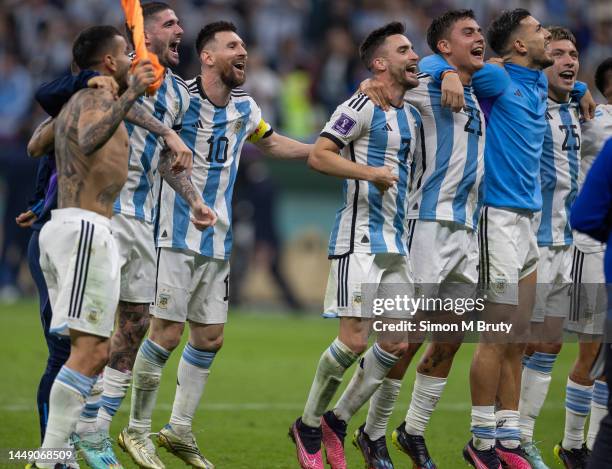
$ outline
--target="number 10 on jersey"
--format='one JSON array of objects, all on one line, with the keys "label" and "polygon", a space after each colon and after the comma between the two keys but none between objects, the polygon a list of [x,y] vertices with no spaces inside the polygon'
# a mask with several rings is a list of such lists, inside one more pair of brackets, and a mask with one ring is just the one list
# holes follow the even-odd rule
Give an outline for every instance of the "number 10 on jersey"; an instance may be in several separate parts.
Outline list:
[{"label": "number 10 on jersey", "polygon": [[227,160],[227,156],[229,144],[229,141],[227,137],[223,136],[217,138],[213,135],[206,141],[209,145],[209,149],[208,154],[206,160],[210,163],[216,162],[219,163],[225,163]]}]

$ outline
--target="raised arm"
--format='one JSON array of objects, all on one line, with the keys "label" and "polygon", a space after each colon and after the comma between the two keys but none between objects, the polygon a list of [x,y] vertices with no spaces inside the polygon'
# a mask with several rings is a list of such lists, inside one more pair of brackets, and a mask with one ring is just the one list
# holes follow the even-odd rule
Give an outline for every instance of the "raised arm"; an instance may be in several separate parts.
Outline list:
[{"label": "raised arm", "polygon": [[198,230],[202,230],[215,224],[217,217],[213,210],[206,206],[201,196],[196,190],[188,177],[187,172],[183,171],[178,173],[173,170],[171,149],[165,147],[161,153],[158,168],[161,176],[175,191],[179,195],[187,202],[191,209],[193,215],[191,221]]},{"label": "raised arm", "polygon": [[254,143],[260,150],[270,156],[281,159],[297,159],[306,160],[313,146],[314,145],[306,144],[274,132],[268,136],[259,140]]},{"label": "raised arm", "polygon": [[31,157],[38,158],[52,151],[54,146],[54,127],[55,119],[50,117],[49,117],[38,126],[35,130],[27,145],[27,152]]},{"label": "raised arm", "polygon": [[136,100],[155,79],[153,68],[149,61],[141,61],[136,66],[130,79],[130,86],[116,101],[111,92],[104,90],[84,90],[80,100],[80,111],[77,125],[79,146],[85,155],[90,155],[103,146],[114,133]]}]

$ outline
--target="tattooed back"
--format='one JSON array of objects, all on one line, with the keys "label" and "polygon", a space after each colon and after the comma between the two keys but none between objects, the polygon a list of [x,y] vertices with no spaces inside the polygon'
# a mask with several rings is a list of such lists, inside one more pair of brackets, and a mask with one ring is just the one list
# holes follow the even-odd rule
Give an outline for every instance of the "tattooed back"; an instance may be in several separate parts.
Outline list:
[{"label": "tattooed back", "polygon": [[[127,129],[122,121],[114,128],[109,129],[103,122],[96,122],[95,112],[103,112],[112,111],[114,99],[108,91],[93,89],[84,89],[75,94],[65,106],[57,118],[55,129],[55,151],[58,179],[58,208],[77,207],[92,211],[110,218],[113,212],[113,204],[127,178],[129,151]],[[85,149],[91,144],[88,140],[99,139],[101,132],[107,132],[109,136],[101,146],[88,154]]]}]

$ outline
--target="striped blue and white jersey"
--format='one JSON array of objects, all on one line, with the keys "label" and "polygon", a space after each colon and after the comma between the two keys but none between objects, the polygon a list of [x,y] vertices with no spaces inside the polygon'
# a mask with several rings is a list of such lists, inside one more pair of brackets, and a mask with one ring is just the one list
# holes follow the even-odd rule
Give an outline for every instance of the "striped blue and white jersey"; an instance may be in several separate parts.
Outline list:
[{"label": "striped blue and white jersey", "polygon": [[225,107],[216,107],[207,97],[202,87],[200,76],[187,82],[191,98],[189,107],[184,118],[181,137],[193,153],[194,159],[191,180],[196,190],[201,193],[205,203],[214,210],[218,218],[215,225],[199,232],[190,221],[190,210],[187,202],[163,180],[162,185],[157,246],[183,249],[216,259],[229,259],[232,246],[232,196],[242,148],[246,140],[254,141],[266,137],[272,133],[271,127],[263,121],[260,108],[251,97],[239,88],[232,90],[229,102]]},{"label": "striped blue and white jersey", "polygon": [[[594,119],[582,122],[582,136],[581,157],[579,181],[579,185],[581,188],[588,172],[607,139],[612,138],[612,105],[606,104],[599,104],[596,109]],[[574,231],[574,244],[582,251],[586,253],[599,252],[605,251],[605,244],[593,239],[586,234]]]},{"label": "striped blue and white jersey", "polygon": [[[154,220],[159,189],[160,179],[157,169],[160,152],[163,147],[163,140],[148,130],[125,121],[129,136],[129,150],[128,177],[114,205],[114,213],[120,213],[127,216],[131,216],[150,223]],[[189,95],[186,83],[168,69],[162,84],[155,94],[141,96],[137,101],[149,112],[168,127],[176,130],[180,129],[183,116],[189,105]]]},{"label": "striped blue and white jersey", "polygon": [[540,165],[540,183],[543,203],[537,235],[538,246],[560,246],[572,244],[573,240],[572,233],[569,222],[569,213],[578,191],[578,180],[580,168],[580,158],[581,134],[579,108],[578,104],[573,102],[565,103],[559,103],[548,97],[546,116],[546,129]]},{"label": "striped blue and white jersey", "polygon": [[427,74],[419,74],[419,86],[408,91],[405,96],[406,100],[420,111],[423,123],[424,150],[420,158],[415,160],[409,202],[408,218],[435,221],[451,221],[471,229],[477,228],[482,197],[482,182],[484,171],[484,157],[485,125],[479,105],[470,86],[464,87],[465,108],[461,112],[455,113],[448,108],[441,105],[441,91],[440,84]]},{"label": "striped blue and white jersey", "polygon": [[400,108],[391,108],[386,112],[372,103],[365,95],[358,93],[337,108],[320,134],[335,142],[341,149],[340,156],[354,162],[375,167],[388,166],[400,179],[392,188],[382,193],[372,182],[357,180],[345,180],[343,187],[343,206],[337,213],[331,234],[328,252],[330,258],[343,256],[354,252],[367,253],[396,253],[407,256],[407,240],[406,217],[408,202],[408,188],[410,180],[410,167],[421,151],[422,120],[418,110],[407,102]]}]

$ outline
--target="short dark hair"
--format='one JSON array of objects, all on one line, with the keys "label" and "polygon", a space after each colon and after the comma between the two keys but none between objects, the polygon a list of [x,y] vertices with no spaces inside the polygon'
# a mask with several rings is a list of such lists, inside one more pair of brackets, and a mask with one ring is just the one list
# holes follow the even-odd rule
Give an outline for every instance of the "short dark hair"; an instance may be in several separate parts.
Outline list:
[{"label": "short dark hair", "polygon": [[595,84],[598,90],[603,94],[606,87],[606,73],[612,69],[612,57],[608,57],[608,58],[598,65],[595,74]]},{"label": "short dark hair", "polygon": [[215,38],[216,33],[226,31],[237,33],[237,29],[235,25],[231,22],[225,21],[216,21],[218,22],[213,22],[206,25],[201,29],[197,37],[195,45],[199,56],[203,49],[206,44]]},{"label": "short dark hair", "polygon": [[371,32],[360,45],[359,50],[360,57],[363,63],[368,70],[371,70],[371,64],[375,54],[379,48],[385,41],[390,36],[398,34],[404,34],[405,30],[405,26],[399,22],[392,22]]},{"label": "short dark hair", "polygon": [[435,53],[440,53],[437,47],[437,43],[448,35],[451,28],[459,20],[467,18],[476,19],[473,10],[469,9],[461,9],[459,10],[451,10],[434,19],[427,30],[427,42],[431,50]]},{"label": "short dark hair", "polygon": [[85,70],[100,62],[102,54],[109,51],[113,39],[117,36],[123,37],[121,33],[114,26],[106,25],[94,26],[81,31],[75,40],[72,48],[73,60],[80,70]]},{"label": "short dark hair", "polygon": [[[157,14],[163,11],[168,10],[172,10],[172,8],[169,4],[162,2],[153,1],[153,2],[142,3],[141,7],[143,15],[143,20],[145,24],[153,17]],[[133,39],[132,33],[131,29],[126,22],[124,25],[126,33],[129,43],[132,47],[135,47]]]},{"label": "short dark hair", "polygon": [[519,27],[522,20],[530,15],[530,11],[520,8],[512,10],[505,10],[496,18],[492,21],[487,31],[487,39],[490,46],[494,52],[501,56],[507,52],[508,47],[508,43],[512,35]]},{"label": "short dark hair", "polygon": [[546,29],[550,32],[551,36],[551,41],[569,40],[571,42],[576,46],[576,41],[575,37],[572,32],[568,29],[560,26],[547,26]]},{"label": "short dark hair", "polygon": [[141,8],[142,6],[143,18],[145,22],[154,16],[163,11],[168,10],[172,10],[172,7],[168,4],[164,2],[153,1],[153,2],[142,3]]}]

